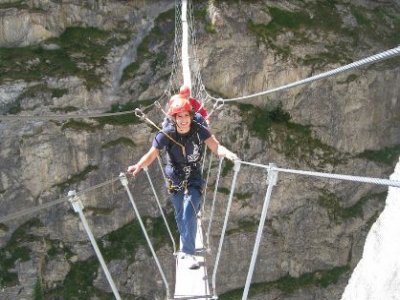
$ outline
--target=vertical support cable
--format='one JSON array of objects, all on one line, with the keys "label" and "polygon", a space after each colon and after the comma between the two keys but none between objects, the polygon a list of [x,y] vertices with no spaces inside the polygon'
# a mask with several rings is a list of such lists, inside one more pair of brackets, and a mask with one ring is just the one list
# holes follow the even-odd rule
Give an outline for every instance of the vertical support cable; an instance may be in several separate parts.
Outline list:
[{"label": "vertical support cable", "polygon": [[98,247],[97,243],[89,226],[85,216],[83,213],[83,205],[79,198],[76,194],[76,191],[68,191],[68,201],[72,204],[74,211],[78,213],[85,230],[95,251],[97,257],[100,263],[113,292],[114,295],[117,300],[121,300],[121,298],[113,280],[109,272],[108,268],[100,251]]},{"label": "vertical support cable", "polygon": [[170,292],[168,283],[165,275],[162,269],[161,265],[155,252],[142,220],[131,193],[129,188],[128,185],[128,181],[125,174],[121,173],[119,176],[121,183],[126,190],[127,193],[134,210],[135,213],[147,242],[154,259],[156,263],[160,273],[163,281],[166,288],[167,299],[170,299]]},{"label": "vertical support cable", "polygon": [[158,164],[162,173],[164,179],[165,185],[166,186],[168,186],[168,183],[164,170],[160,156],[158,154],[157,158]]},{"label": "vertical support cable", "polygon": [[173,246],[173,250],[175,254],[176,252],[176,246],[175,241],[170,228],[167,220],[164,213],[161,205],[157,194],[150,176],[147,167],[143,168],[147,176],[148,180],[150,184],[156,200],[158,206],[160,210],[161,215],[164,221],[166,227],[171,239]]},{"label": "vertical support cable", "polygon": [[182,0],[182,11],[181,15],[182,27],[182,47],[181,51],[182,57],[182,62],[183,74],[184,84],[191,88],[191,77],[189,65],[189,57],[188,53],[189,51],[189,47],[188,43],[189,41],[187,15],[187,0]]},{"label": "vertical support cable", "polygon": [[278,177],[278,171],[275,169],[276,165],[270,162],[268,170],[268,178],[267,180],[268,186],[265,198],[261,216],[256,237],[256,239],[251,259],[249,270],[248,272],[244,290],[242,297],[242,300],[246,300],[248,296],[249,289],[254,271],[255,265],[262,236],[264,226],[271,195],[273,187],[276,185]]},{"label": "vertical support cable", "polygon": [[222,248],[225,234],[227,226],[230,210],[231,205],[235,188],[238,174],[240,167],[241,162],[239,160],[235,160],[234,165],[234,173],[231,186],[231,189],[227,206],[226,211],[226,213],[220,239],[218,251],[216,256],[215,265],[213,270],[212,281],[213,296],[216,300],[218,298],[216,294],[216,275],[219,263]]},{"label": "vertical support cable", "polygon": [[203,175],[205,163],[206,157],[206,155],[208,147],[205,147],[204,154],[203,153],[202,165],[201,172]]},{"label": "vertical support cable", "polygon": [[223,159],[225,158],[221,157],[219,160],[219,164],[217,176],[214,191],[212,205],[210,215],[208,227],[206,237],[206,243],[207,243],[206,247],[210,250],[210,239],[211,227],[213,219],[215,208],[215,206],[217,191],[219,183],[220,176],[222,165]]},{"label": "vertical support cable", "polygon": [[213,160],[213,156],[211,152],[209,158],[209,163],[207,173],[205,185],[203,197],[202,209],[202,213],[204,216],[205,205],[207,193],[207,188],[210,174],[212,162]]}]

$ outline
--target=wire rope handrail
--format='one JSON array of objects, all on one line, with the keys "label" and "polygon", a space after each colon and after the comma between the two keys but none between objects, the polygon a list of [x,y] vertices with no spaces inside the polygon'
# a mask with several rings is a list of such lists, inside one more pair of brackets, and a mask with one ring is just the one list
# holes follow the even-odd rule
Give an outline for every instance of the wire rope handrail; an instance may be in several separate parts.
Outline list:
[{"label": "wire rope handrail", "polygon": [[[339,180],[353,181],[367,183],[389,186],[400,188],[400,181],[393,180],[380,178],[357,176],[340,174],[319,172],[302,170],[290,169],[274,167],[279,172],[310,176],[327,178]],[[61,197],[57,199],[28,209],[18,211],[18,212],[7,215],[0,218],[0,224],[20,217],[46,209],[59,204],[64,203],[68,200],[68,197]],[[119,178],[114,178],[93,186],[92,186],[76,193],[80,196],[104,186],[111,184],[119,180]],[[239,160],[235,162],[240,162],[241,165],[247,165],[265,169],[269,170],[272,166],[263,164],[246,161]],[[218,172],[220,173],[221,165],[221,160]],[[217,175],[217,179],[221,176]],[[216,183],[216,189],[218,184]],[[214,190],[214,196],[216,193]]]},{"label": "wire rope handrail", "polygon": [[[384,60],[388,59],[395,56],[400,55],[400,46],[393,48],[377,54],[368,57],[351,63],[329,71],[284,85],[264,91],[244,96],[224,99],[225,102],[230,102],[244,100],[273,93],[309,83],[330,77],[356,68],[378,62]],[[217,102],[219,98],[216,98],[210,95],[207,95],[213,100]]]},{"label": "wire rope handrail", "polygon": [[[36,120],[40,121],[51,120],[66,120],[70,119],[91,118],[95,118],[108,117],[125,115],[134,113],[134,110],[129,110],[125,111],[108,113],[99,113],[77,114],[71,114],[49,115],[36,115],[38,116],[32,115],[0,115],[0,121],[13,120]],[[155,102],[146,106],[141,109],[143,110],[147,110],[154,106],[156,101]]]},{"label": "wire rope handrail", "polygon": [[[60,197],[59,199],[55,200],[30,208],[23,210],[1,217],[0,218],[0,223],[2,223],[10,221],[14,219],[40,211],[54,206],[63,203],[64,203],[69,199],[66,195],[66,197]],[[115,179],[108,180],[104,182],[90,187],[86,189],[76,193],[77,196],[83,195],[89,192],[99,188],[113,183],[118,180],[120,179],[117,178],[113,178]]]},{"label": "wire rope handrail", "polygon": [[400,187],[400,181],[398,181],[387,179],[378,178],[348,175],[341,174],[329,173],[310,171],[290,169],[280,168],[262,164],[243,161],[239,161],[242,164],[268,169],[272,168],[280,172],[295,174],[310,176],[327,178],[340,180],[353,181],[367,183],[382,185],[387,186]]},{"label": "wire rope handrail", "polygon": [[215,299],[217,298],[216,281],[217,272],[226,230],[233,196],[236,184],[238,174],[241,165],[246,165],[265,169],[268,173],[268,186],[260,219],[259,226],[257,231],[256,240],[247,277],[242,300],[248,299],[247,297],[255,265],[262,236],[262,230],[264,226],[273,186],[276,185],[279,172],[292,174],[325,178],[373,184],[391,187],[400,188],[400,181],[387,179],[338,174],[289,169],[281,168],[272,163],[268,165],[238,160],[235,160],[234,173],[232,181],[231,189],[226,210],[225,217],[220,239],[218,250],[216,257],[212,278],[212,283],[213,295]]}]

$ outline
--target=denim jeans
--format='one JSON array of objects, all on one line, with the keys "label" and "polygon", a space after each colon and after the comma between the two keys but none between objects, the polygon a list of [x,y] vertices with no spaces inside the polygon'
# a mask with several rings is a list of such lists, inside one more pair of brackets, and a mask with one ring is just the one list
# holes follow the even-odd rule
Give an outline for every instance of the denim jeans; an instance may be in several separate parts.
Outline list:
[{"label": "denim jeans", "polygon": [[194,187],[188,186],[188,194],[185,195],[183,190],[177,192],[172,195],[171,199],[174,206],[175,212],[175,217],[178,228],[180,233],[182,244],[182,252],[189,254],[195,254],[195,243],[197,231],[197,214],[201,207],[201,193],[199,187]]}]

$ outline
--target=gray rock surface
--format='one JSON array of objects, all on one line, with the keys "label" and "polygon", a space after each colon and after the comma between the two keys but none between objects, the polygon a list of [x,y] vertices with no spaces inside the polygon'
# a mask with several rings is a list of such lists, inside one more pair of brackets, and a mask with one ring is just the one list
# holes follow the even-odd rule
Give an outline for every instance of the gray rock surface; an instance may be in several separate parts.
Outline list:
[{"label": "gray rock surface", "polygon": [[[210,118],[212,130],[222,143],[239,155],[242,160],[263,164],[274,162],[280,167],[386,178],[393,172],[394,164],[379,162],[357,155],[366,150],[379,150],[400,145],[399,61],[395,59],[384,63],[283,92],[242,102],[254,105],[252,114],[266,105],[276,106],[280,101],[283,111],[290,113],[292,127],[285,123],[273,123],[267,136],[262,138],[254,129],[251,118],[242,106],[227,104]],[[88,89],[84,78],[78,75],[46,76],[39,80],[11,79],[0,77],[0,113],[5,114],[18,107],[16,116],[110,112],[112,105],[157,98],[167,88],[174,46],[172,41],[151,39],[144,54],[138,50],[155,29],[160,29],[156,17],[174,8],[172,1],[57,1],[26,1],[27,7],[2,8],[0,3],[0,47],[12,48],[36,45],[45,49],[59,49],[47,38],[57,37],[70,26],[94,27],[113,32],[124,28],[130,38],[122,45],[114,45],[101,64],[92,71],[101,78],[102,86]],[[251,295],[251,299],[340,299],[352,269],[359,261],[368,229],[383,209],[386,189],[368,185],[280,174],[278,185],[274,188],[253,281],[266,289]],[[303,3],[259,1],[214,1],[208,16],[195,19],[198,56],[201,60],[202,80],[209,91],[227,98],[251,94],[311,76],[385,50],[385,46],[362,31],[358,42],[340,30],[359,28],[353,6],[373,17],[373,9],[390,6],[396,15],[399,5],[361,1],[343,1],[335,7],[343,20],[339,31],[320,29],[281,30],[274,40],[265,41],[249,29],[249,21],[266,26],[273,20],[271,7],[314,15],[310,0]],[[83,191],[105,181],[114,179],[147,150],[155,131],[144,123],[134,122],[125,125],[105,124],[96,119],[21,121],[0,121],[0,205],[1,217],[65,197],[69,190]],[[6,257],[12,257],[13,241],[18,240],[19,249],[24,246],[29,247],[29,258],[18,257],[8,271],[17,275],[15,280],[0,283],[0,299],[31,299],[38,281],[49,298],[66,286],[65,280],[78,265],[94,258],[94,253],[78,217],[66,200],[63,204],[0,225],[0,251]],[[266,174],[264,170],[241,166],[217,280],[218,295],[243,288],[266,189]],[[113,243],[111,234],[138,222],[119,180],[81,196],[86,216],[96,238],[105,249]],[[124,299],[162,299],[165,290],[146,246],[143,242],[130,251],[106,262]],[[160,215],[145,174],[129,182],[139,209],[149,229]],[[213,267],[228,196],[223,190],[217,194],[216,216],[211,231],[211,255],[207,256],[210,273]],[[170,283],[174,280],[174,263],[171,244],[166,235],[157,250]],[[94,291],[90,299],[112,292],[98,264],[91,275]],[[172,212],[159,167],[155,163],[149,169],[166,212]],[[124,69],[133,63],[139,64],[136,73],[125,81],[121,81]],[[228,171],[221,179],[220,186],[229,190],[233,171]],[[208,224],[212,193],[209,188],[204,223]],[[154,66],[157,54],[166,53],[167,63]],[[289,292],[276,283],[285,280],[296,284]],[[336,53],[341,52],[337,59],[320,59],[321,53]],[[161,121],[159,110],[153,108],[148,114],[151,119]],[[211,188],[215,181],[216,167],[215,162],[209,180]],[[41,223],[23,227],[33,218]],[[194,7],[195,12],[206,8],[204,3]],[[206,30],[207,24],[215,30],[213,34]],[[28,63],[33,68],[38,62],[33,59]],[[320,281],[334,277],[326,285]],[[305,63],[311,56],[316,63]],[[65,91],[55,97],[53,91]],[[130,241],[129,236],[115,238],[120,239]]]}]

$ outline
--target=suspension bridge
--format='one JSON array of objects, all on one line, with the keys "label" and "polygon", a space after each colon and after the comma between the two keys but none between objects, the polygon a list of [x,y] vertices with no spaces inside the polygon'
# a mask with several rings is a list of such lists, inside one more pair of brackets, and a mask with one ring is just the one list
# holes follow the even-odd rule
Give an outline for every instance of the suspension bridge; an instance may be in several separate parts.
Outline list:
[{"label": "suspension bridge", "polygon": [[[249,161],[239,160],[234,161],[234,172],[230,186],[222,228],[216,253],[211,253],[210,234],[214,219],[215,206],[223,162],[223,158],[219,160],[212,200],[208,224],[203,224],[204,204],[198,219],[198,230],[196,242],[197,256],[200,263],[200,268],[196,270],[189,270],[184,260],[178,259],[179,248],[176,244],[157,192],[158,188],[154,184],[146,167],[144,171],[170,238],[176,263],[174,291],[172,282],[168,282],[166,274],[155,250],[140,213],[135,195],[131,190],[129,178],[123,173],[112,179],[78,192],[71,190],[67,196],[27,209],[18,211],[0,218],[0,223],[6,223],[12,220],[36,213],[63,203],[69,202],[74,210],[78,215],[116,300],[121,298],[119,291],[110,272],[84,213],[85,208],[80,198],[84,195],[102,187],[107,187],[119,181],[125,191],[155,262],[165,289],[165,295],[167,299],[218,299],[218,288],[217,284],[218,272],[232,204],[240,170],[244,166],[250,167],[268,174],[264,187],[265,196],[250,262],[243,293],[242,299],[247,299],[258,255],[269,205],[273,194],[273,190],[280,178],[288,174],[298,177],[306,176],[311,178],[379,185],[391,188],[400,189],[400,181],[351,175],[318,172],[283,168],[273,163],[266,165]],[[325,79],[354,69],[359,68],[398,56],[400,52],[400,47],[393,48],[360,60],[320,74],[250,95],[226,99],[214,97],[207,92],[201,79],[199,64],[197,62],[195,36],[193,32],[193,18],[190,12],[190,3],[186,0],[182,0],[175,3],[176,18],[174,67],[168,86],[161,98],[148,106],[136,110],[116,113],[98,113],[32,116],[24,115],[0,115],[0,121],[59,120],[82,118],[93,118],[131,114],[135,113],[140,119],[159,129],[155,123],[148,118],[144,112],[154,108],[162,110],[159,100],[169,95],[171,90],[176,90],[181,83],[191,87],[195,97],[202,100],[204,106],[212,106],[210,115],[216,110],[222,110],[226,102],[243,101]],[[212,159],[210,155],[208,168],[205,167],[205,156],[203,160],[203,172],[207,171],[207,183],[211,171]],[[214,264],[211,273],[208,269],[207,258],[210,254],[214,256]],[[162,160],[158,158],[159,166],[162,172]]]}]

